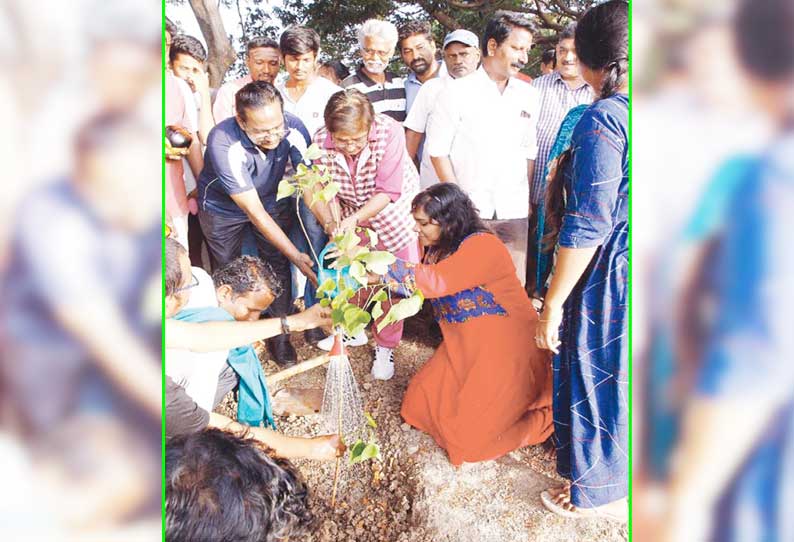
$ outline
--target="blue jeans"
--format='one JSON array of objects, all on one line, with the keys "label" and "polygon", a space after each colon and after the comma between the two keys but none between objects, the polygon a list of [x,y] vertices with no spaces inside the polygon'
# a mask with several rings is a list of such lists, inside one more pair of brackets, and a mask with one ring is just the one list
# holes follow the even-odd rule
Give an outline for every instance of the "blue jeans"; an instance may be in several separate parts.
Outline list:
[{"label": "blue jeans", "polygon": [[[305,235],[298,220],[293,221],[293,224],[289,234],[290,239],[299,251],[305,253],[314,258],[308,244],[314,249],[314,253],[318,255],[328,242],[328,238],[325,232],[307,205],[301,199],[300,204],[300,217],[306,230]],[[316,287],[307,279],[304,290],[304,302],[307,309],[317,303],[315,295]],[[295,275],[300,273],[294,265],[292,267],[293,278],[292,285],[298,284],[294,279]],[[297,288],[293,287],[292,297],[295,298],[299,297],[299,292],[295,291]],[[313,270],[317,273],[318,271],[316,261]]]}]

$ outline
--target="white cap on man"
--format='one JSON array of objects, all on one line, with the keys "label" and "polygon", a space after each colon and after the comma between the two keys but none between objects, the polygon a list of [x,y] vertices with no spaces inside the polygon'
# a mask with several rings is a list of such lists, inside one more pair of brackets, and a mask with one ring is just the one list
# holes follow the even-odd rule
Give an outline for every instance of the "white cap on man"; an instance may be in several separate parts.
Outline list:
[{"label": "white cap on man", "polygon": [[451,43],[458,42],[470,47],[479,47],[479,39],[473,32],[463,29],[457,29],[447,34],[444,40],[442,49],[444,49]]}]

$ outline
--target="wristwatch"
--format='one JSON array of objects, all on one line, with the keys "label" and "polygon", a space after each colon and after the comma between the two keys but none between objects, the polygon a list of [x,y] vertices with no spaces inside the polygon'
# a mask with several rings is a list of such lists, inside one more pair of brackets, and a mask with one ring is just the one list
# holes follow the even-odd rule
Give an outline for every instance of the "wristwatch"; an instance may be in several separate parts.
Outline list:
[{"label": "wristwatch", "polygon": [[281,326],[282,332],[283,334],[287,335],[291,332],[290,331],[288,323],[287,318],[286,316],[282,316],[280,319]]}]

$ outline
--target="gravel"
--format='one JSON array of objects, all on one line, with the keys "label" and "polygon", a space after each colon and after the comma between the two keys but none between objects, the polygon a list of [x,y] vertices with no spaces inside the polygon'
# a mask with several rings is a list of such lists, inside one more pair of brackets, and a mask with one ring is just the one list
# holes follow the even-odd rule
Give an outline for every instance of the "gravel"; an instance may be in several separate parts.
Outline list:
[{"label": "gravel", "polygon": [[[378,423],[376,434],[381,450],[381,459],[350,466],[343,460],[335,510],[330,507],[334,464],[300,460],[293,461],[312,491],[310,499],[316,522],[310,542],[477,542],[592,541],[607,542],[627,540],[627,529],[605,520],[570,520],[548,513],[540,502],[539,494],[544,489],[560,483],[553,462],[540,446],[528,447],[511,453],[501,459],[454,468],[430,437],[402,422],[399,414],[401,401],[409,380],[430,356],[439,340],[421,314],[407,323],[404,338],[395,354],[395,376],[387,382],[373,380],[369,374],[373,353],[373,344],[349,349],[350,360],[360,388],[365,409]],[[318,415],[291,416],[276,419],[283,433],[299,436],[321,435]],[[320,367],[280,383],[291,388],[323,388],[326,370]],[[293,342],[302,360],[319,354],[314,346],[305,344],[300,334],[293,334]],[[230,394],[219,410],[232,416],[236,407]],[[272,362],[263,361],[267,374],[279,370]],[[260,358],[267,358],[264,349],[259,348]]]}]

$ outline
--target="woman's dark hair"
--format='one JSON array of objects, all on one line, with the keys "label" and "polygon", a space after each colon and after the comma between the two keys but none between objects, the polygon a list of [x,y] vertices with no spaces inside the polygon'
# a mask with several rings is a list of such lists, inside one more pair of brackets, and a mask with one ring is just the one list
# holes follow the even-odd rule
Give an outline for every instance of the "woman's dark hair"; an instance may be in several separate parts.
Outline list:
[{"label": "woman's dark hair", "polygon": [[253,440],[217,429],[208,429],[201,432],[172,438],[167,442],[165,456],[166,495],[165,516],[165,538],[170,542],[219,541],[264,542],[301,539],[308,533],[314,519],[309,507],[307,487],[297,470],[287,460],[274,457]]},{"label": "woman's dark hair", "polygon": [[213,272],[212,278],[216,288],[227,284],[236,295],[244,295],[267,288],[276,298],[281,294],[282,287],[271,267],[267,263],[256,257],[248,255],[244,255],[235,259]]},{"label": "woman's dark hair", "polygon": [[542,53],[541,60],[542,64],[552,64],[552,67],[556,67],[556,49],[547,49]]},{"label": "woman's dark hair", "polygon": [[324,111],[324,120],[328,132],[333,133],[341,131],[354,132],[363,126],[369,131],[375,116],[375,111],[367,96],[358,90],[349,88],[337,92],[330,97]]},{"label": "woman's dark hair", "polygon": [[624,0],[609,0],[588,10],[578,22],[575,35],[575,47],[579,61],[592,70],[606,70],[606,75],[602,88],[597,90],[601,99],[614,95],[627,79],[628,73],[628,3]]},{"label": "woman's dark hair", "polygon": [[166,247],[166,262],[165,293],[167,297],[173,295],[180,286],[183,280],[182,271],[179,262],[181,255],[187,255],[186,249],[176,240],[172,238],[165,239]]},{"label": "woman's dark hair", "polygon": [[321,67],[326,67],[332,70],[336,75],[336,76],[339,81],[342,81],[350,75],[350,71],[341,61],[337,60],[331,60],[320,63]]},{"label": "woman's dark hair", "polygon": [[417,194],[412,201],[411,208],[412,212],[421,208],[428,217],[438,223],[441,228],[441,232],[438,244],[430,248],[427,255],[429,260],[436,262],[446,258],[457,250],[461,242],[468,236],[477,232],[491,232],[480,217],[478,211],[467,194],[456,183],[438,183]]},{"label": "woman's dark hair", "polygon": [[794,75],[794,3],[789,0],[741,0],[735,16],[734,29],[738,56],[744,68],[752,75],[762,80],[772,82],[784,82]]},{"label": "woman's dark hair", "polygon": [[503,11],[498,11],[494,15],[488,22],[482,36],[482,46],[481,48],[483,56],[488,56],[488,50],[487,45],[490,39],[494,39],[498,48],[509,36],[514,28],[523,28],[532,34],[534,30],[532,23],[525,17],[518,13]]},{"label": "woman's dark hair", "polygon": [[317,32],[310,28],[302,26],[293,26],[286,29],[281,35],[279,44],[281,53],[285,55],[297,56],[312,52],[316,57],[319,52],[320,46],[320,38]]},{"label": "woman's dark hair", "polygon": [[567,148],[557,159],[557,164],[554,175],[548,182],[545,197],[545,218],[544,231],[547,232],[542,239],[542,252],[549,252],[553,250],[556,244],[565,211],[564,179],[564,175],[572,155],[571,150]]},{"label": "woman's dark hair", "polygon": [[237,114],[241,117],[243,121],[247,120],[246,114],[247,110],[262,107],[278,102],[283,112],[283,98],[278,90],[270,83],[263,81],[252,81],[241,88],[235,95],[235,107]]},{"label": "woman's dark hair", "polygon": [[205,48],[197,38],[187,35],[176,35],[173,39],[169,52],[169,60],[172,62],[181,54],[187,55],[202,63],[206,62],[207,58],[207,53]]}]

